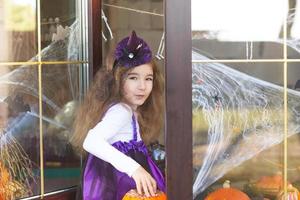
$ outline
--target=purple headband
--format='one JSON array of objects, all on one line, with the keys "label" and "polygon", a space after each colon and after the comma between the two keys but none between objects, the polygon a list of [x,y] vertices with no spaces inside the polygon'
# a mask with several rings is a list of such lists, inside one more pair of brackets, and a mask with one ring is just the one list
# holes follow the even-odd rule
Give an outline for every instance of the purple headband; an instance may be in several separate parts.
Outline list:
[{"label": "purple headband", "polygon": [[131,34],[130,36],[123,39],[118,43],[114,53],[115,58],[114,67],[119,66],[129,67],[128,68],[137,66],[148,63],[151,61],[152,57],[152,53],[149,47],[145,41],[137,36],[134,30]]}]

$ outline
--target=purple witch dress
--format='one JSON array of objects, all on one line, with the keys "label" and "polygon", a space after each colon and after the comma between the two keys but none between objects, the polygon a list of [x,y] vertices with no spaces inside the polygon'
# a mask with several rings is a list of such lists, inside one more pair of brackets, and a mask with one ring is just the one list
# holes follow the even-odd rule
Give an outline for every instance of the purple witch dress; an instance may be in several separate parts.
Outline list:
[{"label": "purple witch dress", "polygon": [[[82,190],[83,200],[122,200],[123,197],[129,190],[137,188],[136,187],[135,181],[125,173],[120,172],[109,163],[102,160],[96,157],[89,153],[87,159],[84,169]],[[132,158],[142,166],[146,170],[150,173],[157,183],[158,189],[165,192],[165,185],[164,178],[158,167],[156,165],[151,158],[143,141],[137,141],[137,133],[136,120],[134,114],[132,117],[133,139],[128,142],[119,141],[112,144],[115,148]]]}]

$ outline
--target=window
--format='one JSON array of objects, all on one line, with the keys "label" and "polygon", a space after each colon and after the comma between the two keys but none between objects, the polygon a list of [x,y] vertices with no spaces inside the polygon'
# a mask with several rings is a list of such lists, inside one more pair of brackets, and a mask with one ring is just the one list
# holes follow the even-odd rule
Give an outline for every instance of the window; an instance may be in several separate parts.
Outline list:
[{"label": "window", "polygon": [[299,154],[295,150],[299,145],[299,105],[300,95],[295,84],[299,79],[298,16],[298,2],[281,0],[275,1],[198,1],[194,0],[192,4],[192,87],[193,123],[193,158],[194,180],[193,189],[194,199],[202,199],[217,192],[220,188],[231,186],[238,189],[252,199],[259,198],[273,198],[286,195],[294,196],[299,187],[299,177],[297,171]]},{"label": "window", "polygon": [[89,76],[87,62],[87,33],[84,27],[87,21],[86,7],[87,1],[71,1],[0,0],[0,33],[2,40],[0,58],[0,107],[1,111],[0,122],[1,159],[0,164],[1,174],[8,175],[8,180],[2,177],[0,181],[0,197],[16,199],[41,195],[51,192],[68,188],[77,185],[80,179],[81,161],[71,147],[69,140],[72,134],[72,125],[75,111],[86,90]]}]

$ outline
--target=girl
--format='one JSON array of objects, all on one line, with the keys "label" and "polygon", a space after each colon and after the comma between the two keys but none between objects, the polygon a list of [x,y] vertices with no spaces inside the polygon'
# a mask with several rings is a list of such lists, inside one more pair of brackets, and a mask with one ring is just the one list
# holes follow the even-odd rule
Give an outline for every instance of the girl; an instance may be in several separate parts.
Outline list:
[{"label": "girl", "polygon": [[115,60],[112,69],[108,70],[103,70],[97,73],[94,83],[77,115],[75,126],[73,142],[76,146],[82,146],[87,153],[87,158],[83,173],[82,195],[84,200],[121,200],[124,195],[131,189],[137,189],[138,194],[143,194],[147,196],[154,196],[157,188],[162,191],[165,191],[165,185],[163,177],[157,166],[153,162],[148,154],[145,144],[147,144],[157,137],[162,126],[162,97],[163,95],[162,76],[152,59],[152,53],[147,43],[137,36],[134,30],[130,37],[126,37],[118,43],[115,51]]}]

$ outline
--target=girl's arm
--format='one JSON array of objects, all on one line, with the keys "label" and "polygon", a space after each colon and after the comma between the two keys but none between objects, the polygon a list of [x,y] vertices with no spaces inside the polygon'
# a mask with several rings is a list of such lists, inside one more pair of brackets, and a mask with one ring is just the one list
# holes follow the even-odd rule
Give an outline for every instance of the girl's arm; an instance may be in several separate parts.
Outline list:
[{"label": "girl's arm", "polygon": [[125,173],[131,177],[132,175],[140,166],[136,161],[129,157],[124,154],[115,148],[110,144],[109,144],[108,140],[118,134],[121,128],[125,126],[126,124],[131,123],[132,111],[124,105],[120,104],[116,104],[107,111],[101,122],[100,122],[92,129],[88,132],[87,136],[84,141],[83,147],[86,151],[103,160],[111,164],[118,170]]}]

